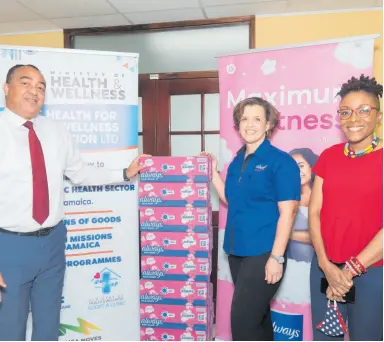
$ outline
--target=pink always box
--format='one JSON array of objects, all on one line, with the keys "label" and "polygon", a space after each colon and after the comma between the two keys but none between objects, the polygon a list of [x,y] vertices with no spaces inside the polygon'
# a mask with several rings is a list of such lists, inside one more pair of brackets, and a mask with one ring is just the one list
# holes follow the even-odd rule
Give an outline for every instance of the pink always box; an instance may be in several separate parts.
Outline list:
[{"label": "pink always box", "polygon": [[186,258],[155,256],[141,256],[141,279],[161,280],[182,281],[190,281],[194,280],[198,282],[208,282],[211,270],[210,269],[210,260],[207,258],[195,258],[193,255]]},{"label": "pink always box", "polygon": [[155,183],[153,182],[169,183],[173,182],[184,183],[188,181],[188,180],[197,183],[208,183],[211,178],[211,163],[209,157],[145,157],[140,160],[145,166],[140,173],[140,178],[141,182],[148,182]]},{"label": "pink always box", "polygon": [[190,254],[200,258],[208,258],[211,254],[212,234],[206,233],[192,233],[156,232],[141,232],[141,255],[167,256],[174,257],[186,257]]},{"label": "pink always box", "polygon": [[188,282],[178,281],[170,281],[148,280],[140,279],[140,303],[145,304],[154,304],[177,305],[185,305],[189,302],[195,306],[208,306],[208,300],[207,302],[209,284],[205,282],[196,282],[192,281]]},{"label": "pink always box", "polygon": [[145,328],[147,327],[156,328],[183,329],[190,327],[197,330],[207,330],[207,307],[195,307],[191,304],[187,304],[184,306],[155,304],[140,304],[140,321],[141,327]]},{"label": "pink always box", "polygon": [[140,334],[141,336],[141,341],[211,341],[207,337],[207,331],[201,331],[193,330],[192,328],[188,328],[183,330],[177,329],[153,328],[141,328]]},{"label": "pink always box", "polygon": [[188,232],[190,231],[200,233],[207,232],[210,230],[211,222],[211,208],[196,208],[190,207],[186,208],[164,207],[140,207],[140,231],[147,231],[170,232]]},{"label": "pink always box", "polygon": [[210,205],[209,186],[207,183],[139,183],[139,202],[140,206],[151,207],[187,207],[191,206],[196,208],[199,207],[206,207]]}]

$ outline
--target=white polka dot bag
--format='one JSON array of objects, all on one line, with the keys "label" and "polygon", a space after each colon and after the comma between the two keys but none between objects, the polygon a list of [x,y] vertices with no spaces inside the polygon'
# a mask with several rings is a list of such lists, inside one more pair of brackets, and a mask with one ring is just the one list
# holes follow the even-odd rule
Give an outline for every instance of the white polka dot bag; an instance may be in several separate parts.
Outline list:
[{"label": "white polka dot bag", "polygon": [[335,301],[334,300],[332,304],[329,299],[328,303],[325,317],[323,321],[318,324],[316,328],[323,333],[330,336],[339,336],[343,335],[348,331],[344,321]]}]

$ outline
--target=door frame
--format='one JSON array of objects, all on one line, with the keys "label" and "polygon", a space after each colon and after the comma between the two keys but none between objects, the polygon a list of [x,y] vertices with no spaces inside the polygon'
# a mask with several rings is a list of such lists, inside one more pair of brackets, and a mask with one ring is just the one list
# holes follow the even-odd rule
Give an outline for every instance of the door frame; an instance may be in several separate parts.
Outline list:
[{"label": "door frame", "polygon": [[255,18],[254,14],[249,16],[242,16],[222,18],[213,19],[191,20],[149,24],[131,25],[118,26],[100,27],[84,28],[64,29],[64,48],[74,49],[74,36],[86,36],[103,35],[121,33],[129,33],[141,31],[159,31],[163,30],[187,28],[200,27],[207,27],[224,26],[232,24],[249,23],[249,48],[251,49],[255,48]]}]

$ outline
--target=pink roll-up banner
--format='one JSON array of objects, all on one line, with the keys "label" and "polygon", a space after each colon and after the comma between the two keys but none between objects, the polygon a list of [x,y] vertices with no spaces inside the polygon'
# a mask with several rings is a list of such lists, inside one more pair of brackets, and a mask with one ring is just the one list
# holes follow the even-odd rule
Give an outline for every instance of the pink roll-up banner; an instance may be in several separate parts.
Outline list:
[{"label": "pink roll-up banner", "polygon": [[[302,164],[301,170],[303,194],[310,195],[311,179],[311,169],[322,151],[326,148],[343,140],[336,111],[338,100],[336,95],[343,83],[353,76],[358,77],[362,74],[372,76],[375,35],[338,40],[260,50],[253,50],[243,54],[219,57],[220,107],[220,161],[223,177],[226,177],[227,167],[242,144],[233,124],[233,109],[238,102],[246,98],[254,96],[262,97],[276,106],[279,112],[279,124],[271,142],[277,147],[291,154],[297,162]],[[311,245],[304,242],[308,233],[308,199],[302,198],[288,247],[287,269],[280,288],[271,304],[275,340],[312,340],[311,308],[309,283],[310,263],[314,253]],[[219,215],[219,246],[218,285],[216,315],[216,340],[231,340],[230,315],[233,287],[227,256],[222,248],[227,210],[221,203]]]}]

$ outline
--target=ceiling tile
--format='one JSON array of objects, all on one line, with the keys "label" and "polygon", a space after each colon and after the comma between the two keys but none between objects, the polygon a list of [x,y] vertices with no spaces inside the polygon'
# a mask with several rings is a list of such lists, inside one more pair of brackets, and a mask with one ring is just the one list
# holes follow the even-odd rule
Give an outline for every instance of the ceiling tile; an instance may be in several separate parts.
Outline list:
[{"label": "ceiling tile", "polygon": [[296,0],[290,0],[287,10],[289,12],[317,11],[336,10],[347,9],[368,8],[377,5],[377,0],[325,0],[318,1]]},{"label": "ceiling tile", "polygon": [[148,11],[172,10],[175,9],[192,8],[196,8],[200,6],[198,0],[109,0],[110,3],[118,10],[122,13],[149,12]]},{"label": "ceiling tile", "polygon": [[[209,18],[215,18],[245,15],[255,15],[287,13],[298,12],[335,10],[382,7],[384,0],[0,0],[0,34],[19,32],[52,30],[60,28],[74,28],[123,25],[187,20],[204,19],[204,14],[199,6],[200,4]],[[125,13],[125,16],[117,12]]]},{"label": "ceiling tile", "polygon": [[55,0],[17,0],[22,4],[36,12],[47,18],[62,18],[100,15],[115,14],[118,12],[105,0],[63,0],[59,1]]},{"label": "ceiling tile", "polygon": [[28,9],[14,1],[4,0],[0,0],[0,9],[1,7],[0,16],[0,22],[26,21],[32,20],[41,19],[41,17],[29,9]]},{"label": "ceiling tile", "polygon": [[146,12],[126,14],[126,17],[134,24],[143,24],[152,23],[167,22],[189,20],[193,20],[204,19],[204,15],[200,9],[185,9],[183,10],[174,10],[162,11]]},{"label": "ceiling tile", "polygon": [[0,34],[10,34],[31,31],[40,31],[53,30],[57,30],[60,28],[55,25],[49,21],[45,20],[40,20],[36,21],[32,21],[5,23],[0,23]]},{"label": "ceiling tile", "polygon": [[97,27],[104,27],[124,25],[129,25],[130,23],[124,15],[120,14],[114,15],[95,16],[87,17],[64,18],[54,19],[51,20],[54,24],[61,28],[66,29],[76,28]]},{"label": "ceiling tile", "polygon": [[277,14],[286,12],[288,1],[286,0],[277,0],[273,1],[249,4],[243,4],[228,6],[222,6],[206,7],[205,11],[209,19],[210,18],[219,18],[236,16],[251,15],[273,14]]},{"label": "ceiling tile", "polygon": [[230,5],[242,4],[253,3],[269,1],[276,1],[274,0],[201,0],[202,7],[203,6],[211,6]]}]

